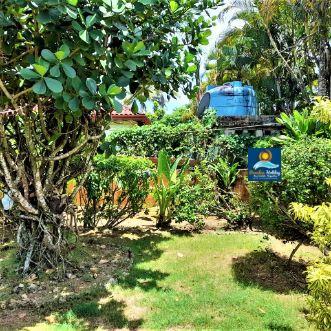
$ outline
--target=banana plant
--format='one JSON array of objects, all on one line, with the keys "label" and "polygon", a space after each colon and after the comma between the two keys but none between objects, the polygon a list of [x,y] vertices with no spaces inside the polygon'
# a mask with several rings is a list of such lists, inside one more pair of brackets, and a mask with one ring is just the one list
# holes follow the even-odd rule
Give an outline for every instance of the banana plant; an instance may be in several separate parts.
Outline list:
[{"label": "banana plant", "polygon": [[187,168],[187,164],[178,169],[180,163],[182,159],[179,157],[172,163],[170,158],[168,154],[165,150],[161,150],[158,155],[158,159],[157,168],[153,175],[153,180],[154,188],[153,195],[158,205],[159,209],[157,227],[162,228],[169,226],[171,222],[171,217],[174,207],[174,202],[179,189],[184,179],[185,175],[185,171]]},{"label": "banana plant", "polygon": [[219,188],[222,190],[229,191],[229,190],[236,180],[238,176],[239,170],[238,171],[239,163],[235,162],[237,163],[230,164],[228,160],[221,158],[219,158],[216,163],[211,165],[212,170],[215,172]]},{"label": "banana plant", "polygon": [[306,136],[311,135],[315,135],[317,136],[322,134],[324,130],[320,130],[318,121],[314,118],[309,115],[308,111],[304,110],[301,114],[296,109],[291,116],[284,113],[281,113],[279,118],[276,118],[276,121],[281,124],[285,127],[284,131],[285,135],[281,135],[272,139],[276,142],[283,144],[287,142],[298,140]]}]

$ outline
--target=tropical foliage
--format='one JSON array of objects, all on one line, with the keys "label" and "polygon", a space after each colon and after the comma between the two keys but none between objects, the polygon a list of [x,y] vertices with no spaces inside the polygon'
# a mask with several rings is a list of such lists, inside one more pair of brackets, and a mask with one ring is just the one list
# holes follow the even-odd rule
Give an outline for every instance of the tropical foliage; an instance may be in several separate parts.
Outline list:
[{"label": "tropical foliage", "polygon": [[324,180],[325,176],[331,176],[331,141],[328,139],[309,137],[290,144],[282,148],[282,182],[251,182],[249,186],[251,193],[251,209],[260,216],[260,224],[282,238],[291,240],[296,239],[307,239],[307,230],[311,230],[309,224],[295,221],[288,211],[291,202],[295,202],[311,205],[317,205],[325,201],[328,192],[328,188]]},{"label": "tropical foliage", "polygon": [[[311,297],[309,301],[311,310],[310,311],[310,318],[316,325],[319,330],[329,330],[331,323],[331,260],[328,253],[331,245],[331,202],[326,202],[313,207],[299,203],[292,203],[291,208],[295,218],[300,221],[312,224],[312,240],[319,246],[321,250],[325,252],[326,256],[318,261],[313,265],[308,268],[307,278]],[[330,180],[326,182],[331,186]]]},{"label": "tropical foliage", "polygon": [[[64,213],[69,210],[73,200],[87,178],[99,140],[109,122],[109,109],[121,110],[121,105],[127,93],[126,102],[131,103],[136,98],[144,102],[153,90],[161,90],[172,96],[181,86],[189,95],[193,90],[193,84],[190,78],[197,69],[199,45],[208,43],[207,38],[210,34],[211,21],[203,12],[217,4],[218,0],[176,2],[148,0],[120,1],[51,0],[45,1],[6,0],[0,2],[0,107],[8,116],[1,115],[0,122],[1,147],[0,154],[1,181],[11,193],[18,211],[15,221],[19,226],[18,237],[22,270],[26,273],[35,267],[56,267],[65,261],[66,241],[63,233]],[[65,192],[68,179],[80,177],[75,189],[69,197]],[[72,163],[77,156],[81,158],[77,168]]]},{"label": "tropical foliage", "polygon": [[171,158],[165,150],[161,150],[158,155],[157,170],[153,174],[153,179],[154,189],[153,193],[158,205],[159,210],[158,213],[158,219],[157,226],[163,228],[161,227],[166,227],[170,224],[172,217],[173,212],[175,208],[175,199],[184,180],[185,175],[186,165],[182,166],[179,170],[178,168],[182,159],[178,158],[172,163]]},{"label": "tropical foliage", "polygon": [[[328,24],[331,14],[330,7],[327,0],[311,1],[312,0],[296,1],[271,0],[265,1],[256,0],[248,1],[240,1],[234,0],[226,3],[225,8],[229,11],[236,7],[237,11],[233,18],[242,22],[245,26],[229,30],[210,57],[209,72],[209,84],[221,84],[227,81],[236,80],[242,80],[251,85],[256,89],[263,113],[272,113],[276,111],[288,111],[293,108],[303,106],[310,102],[310,95],[314,94],[315,86],[318,85],[319,95],[330,96],[330,67],[329,63],[330,53],[330,44],[328,34]],[[318,68],[318,73],[314,72],[314,67]],[[221,14],[226,17],[224,10]]]},{"label": "tropical foliage", "polygon": [[104,227],[109,228],[115,227],[126,219],[135,215],[142,210],[146,199],[150,191],[150,174],[153,167],[153,163],[146,159],[121,156],[105,158],[104,156],[98,156],[95,160],[93,166],[93,171],[90,173],[84,186],[85,191],[82,191],[82,196],[86,198],[84,202],[83,223],[85,228],[94,228],[100,224]]}]

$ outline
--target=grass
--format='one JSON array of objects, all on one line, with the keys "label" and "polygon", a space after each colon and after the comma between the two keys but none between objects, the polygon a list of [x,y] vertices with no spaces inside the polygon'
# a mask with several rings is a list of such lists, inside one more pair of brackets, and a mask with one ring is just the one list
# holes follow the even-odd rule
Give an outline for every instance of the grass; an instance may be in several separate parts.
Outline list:
[{"label": "grass", "polygon": [[105,330],[117,328],[138,329],[178,329],[182,328],[193,329],[236,330],[306,330],[311,329],[304,317],[305,303],[305,292],[302,275],[302,267],[298,262],[288,271],[285,259],[265,250],[266,244],[262,235],[251,233],[208,233],[196,235],[184,235],[164,233],[138,233],[130,235],[119,235],[115,240],[131,249],[134,255],[133,268],[128,276],[118,275],[119,283],[96,293],[88,298],[79,298],[58,309],[53,309],[53,323],[38,323],[27,330]]}]

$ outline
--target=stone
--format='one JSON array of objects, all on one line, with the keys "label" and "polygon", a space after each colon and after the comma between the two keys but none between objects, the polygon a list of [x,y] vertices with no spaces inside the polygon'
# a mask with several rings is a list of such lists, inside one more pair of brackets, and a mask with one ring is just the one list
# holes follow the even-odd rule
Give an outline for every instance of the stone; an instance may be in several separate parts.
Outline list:
[{"label": "stone", "polygon": [[98,264],[103,265],[109,263],[110,261],[106,259],[101,259]]},{"label": "stone", "polygon": [[107,282],[106,285],[106,286],[109,285],[107,286],[111,285],[109,286],[117,284],[117,282],[118,282],[116,278],[112,277],[110,277]]},{"label": "stone", "polygon": [[66,302],[66,298],[62,296],[59,298],[59,303],[65,303]]},{"label": "stone", "polygon": [[14,293],[18,294],[20,292],[23,290],[24,290],[25,287],[24,284],[20,283],[18,286],[14,287],[13,292]]},{"label": "stone", "polygon": [[38,287],[36,284],[33,283],[31,284],[27,287],[28,292],[31,292],[32,293],[37,291]]},{"label": "stone", "polygon": [[72,279],[76,278],[76,275],[75,275],[71,273],[67,273],[66,276],[68,279]]}]

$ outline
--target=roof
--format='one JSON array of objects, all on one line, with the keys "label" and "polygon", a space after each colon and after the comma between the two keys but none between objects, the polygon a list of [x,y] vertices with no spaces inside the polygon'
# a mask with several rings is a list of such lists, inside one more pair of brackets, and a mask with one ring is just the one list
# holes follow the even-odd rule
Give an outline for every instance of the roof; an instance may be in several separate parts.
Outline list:
[{"label": "roof", "polygon": [[140,124],[144,124],[147,125],[151,123],[150,119],[146,116],[146,114],[139,113],[135,114],[131,111],[130,107],[124,105],[121,113],[117,113],[115,110],[111,112],[111,119],[114,121],[134,121]]}]

